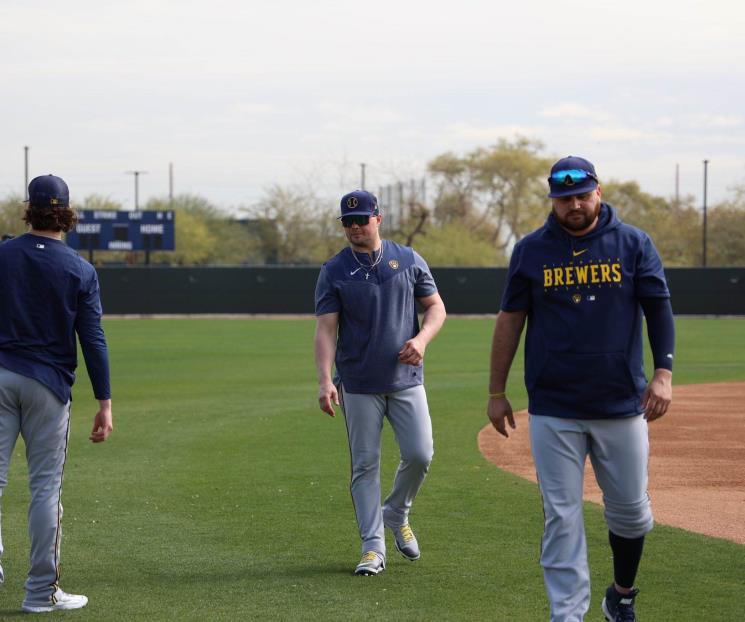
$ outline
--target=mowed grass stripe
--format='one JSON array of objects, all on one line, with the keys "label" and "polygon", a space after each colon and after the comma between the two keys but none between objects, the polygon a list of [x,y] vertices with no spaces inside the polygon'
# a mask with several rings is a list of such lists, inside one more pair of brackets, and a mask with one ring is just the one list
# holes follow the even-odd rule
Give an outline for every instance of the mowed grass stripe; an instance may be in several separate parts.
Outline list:
[{"label": "mowed grass stripe", "polygon": [[[489,348],[494,321],[450,318],[427,354],[427,386],[435,433],[435,460],[411,518],[423,548],[422,560],[412,563],[398,556],[389,540],[388,569],[372,580],[350,576],[360,549],[348,487],[349,459],[342,416],[332,419],[317,410],[312,348],[314,323],[307,320],[107,320],[112,359],[116,433],[101,447],[86,441],[95,408],[83,368],[75,391],[71,445],[64,493],[63,588],[88,594],[91,605],[74,616],[82,620],[368,620],[371,616],[412,620],[545,620],[548,615],[538,557],[543,518],[536,486],[497,469],[479,454],[475,437],[483,425]],[[639,610],[644,620],[736,620],[741,616],[737,590],[745,581],[745,550],[737,545],[658,525],[649,538],[640,576]],[[677,383],[744,380],[745,320],[683,318],[678,320]],[[6,583],[0,591],[0,618],[14,615],[20,604],[27,565],[26,506],[28,499],[22,440],[16,448],[2,508]],[[593,587],[592,619],[599,618],[599,599],[610,576],[611,562],[601,508],[586,506]],[[383,462],[384,491],[390,483],[397,461],[395,443],[386,425]],[[515,407],[528,404],[522,384],[522,356],[519,352],[508,389]]]}]

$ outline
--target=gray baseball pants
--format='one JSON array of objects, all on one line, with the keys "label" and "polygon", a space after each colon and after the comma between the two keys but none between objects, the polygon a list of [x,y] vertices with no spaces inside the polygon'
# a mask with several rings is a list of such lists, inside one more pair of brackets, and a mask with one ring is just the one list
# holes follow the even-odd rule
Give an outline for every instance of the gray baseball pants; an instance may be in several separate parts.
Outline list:
[{"label": "gray baseball pants", "polygon": [[[0,499],[7,482],[9,465],[19,432],[25,441],[31,498],[28,515],[28,526],[31,546],[30,555],[31,565],[25,585],[27,604],[48,604],[50,595],[57,589],[60,550],[62,506],[61,501],[61,489],[69,432],[70,402],[64,404],[52,392],[39,382],[0,367]],[[2,539],[0,534],[0,557],[3,551]]]},{"label": "gray baseball pants", "polygon": [[[341,390],[341,403],[346,422],[352,463],[351,492],[362,542],[362,553],[374,551],[386,558],[384,527],[395,529],[407,522],[412,503],[424,480],[433,456],[433,443],[432,428],[424,386],[418,386],[387,394],[354,394]],[[381,505],[380,461],[381,451],[381,436],[384,418],[388,418],[400,449],[400,460],[391,492]]]},{"label": "gray baseball pants", "polygon": [[641,537],[652,529],[653,521],[647,488],[649,447],[647,422],[641,415],[611,419],[586,420],[530,415],[529,420],[531,447],[544,506],[545,524],[540,561],[544,574],[544,580],[551,608],[550,622],[582,622],[590,604],[590,584],[583,514],[583,483],[586,458],[589,454],[598,484],[602,491],[606,522],[613,533],[629,539]]}]

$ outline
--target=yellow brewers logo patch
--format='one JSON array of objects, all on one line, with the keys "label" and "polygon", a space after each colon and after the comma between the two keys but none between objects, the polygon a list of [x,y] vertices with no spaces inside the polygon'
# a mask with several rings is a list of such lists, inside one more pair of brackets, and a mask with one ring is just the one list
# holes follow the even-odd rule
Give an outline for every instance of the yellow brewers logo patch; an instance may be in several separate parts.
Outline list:
[{"label": "yellow brewers logo patch", "polygon": [[393,259],[389,261],[388,264],[393,270],[398,269],[399,265],[399,263],[397,260]]},{"label": "yellow brewers logo patch", "polygon": [[346,202],[346,204],[347,208],[352,209],[356,208],[358,206],[359,202],[357,198],[355,197],[349,197]]},{"label": "yellow brewers logo patch", "polygon": [[597,285],[601,286],[607,284],[621,286],[623,275],[620,260],[614,262],[610,259],[586,262],[580,261],[578,265],[571,262],[566,266],[562,265],[551,267],[544,265],[543,269],[544,277],[544,288],[564,286],[582,286]]},{"label": "yellow brewers logo patch", "polygon": [[582,299],[582,295],[577,293],[575,293],[574,295],[573,293],[572,299],[575,304],[579,304],[580,303]]}]

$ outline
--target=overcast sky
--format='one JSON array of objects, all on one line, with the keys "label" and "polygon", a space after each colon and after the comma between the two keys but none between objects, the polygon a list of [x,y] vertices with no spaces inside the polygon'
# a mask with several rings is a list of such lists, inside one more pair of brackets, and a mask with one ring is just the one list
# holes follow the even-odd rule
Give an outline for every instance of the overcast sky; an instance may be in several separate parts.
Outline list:
[{"label": "overcast sky", "polygon": [[703,159],[709,159],[709,203],[725,198],[731,185],[745,182],[745,4],[736,0],[627,0],[623,2],[572,0],[346,1],[312,0],[111,1],[107,0],[0,0],[0,196],[23,192],[23,146],[30,146],[30,177],[52,171],[68,180],[75,201],[95,192],[134,207],[133,170],[148,171],[140,177],[140,202],[168,194],[168,164],[173,162],[175,191],[201,194],[223,208],[254,203],[271,184],[303,184],[331,197],[359,185],[361,161],[367,164],[367,187],[374,190],[392,181],[423,176],[428,161],[447,150],[460,154],[519,134],[544,141],[546,155],[583,155],[594,162],[601,179],[638,180],[645,191],[673,196],[676,164],[680,166],[680,191],[702,200]]}]

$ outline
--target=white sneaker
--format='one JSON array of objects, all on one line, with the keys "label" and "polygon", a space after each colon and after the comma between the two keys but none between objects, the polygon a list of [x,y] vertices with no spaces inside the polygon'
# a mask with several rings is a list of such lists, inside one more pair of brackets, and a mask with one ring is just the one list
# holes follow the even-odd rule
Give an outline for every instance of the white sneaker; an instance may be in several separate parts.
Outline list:
[{"label": "white sneaker", "polygon": [[78,609],[86,606],[88,602],[88,598],[82,595],[69,594],[59,589],[50,597],[50,603],[41,605],[36,605],[28,604],[25,600],[22,606],[23,611],[29,613],[36,613],[51,612],[57,610],[61,610]]}]

